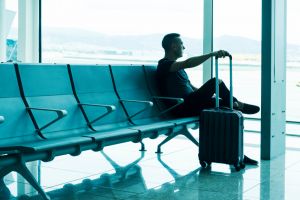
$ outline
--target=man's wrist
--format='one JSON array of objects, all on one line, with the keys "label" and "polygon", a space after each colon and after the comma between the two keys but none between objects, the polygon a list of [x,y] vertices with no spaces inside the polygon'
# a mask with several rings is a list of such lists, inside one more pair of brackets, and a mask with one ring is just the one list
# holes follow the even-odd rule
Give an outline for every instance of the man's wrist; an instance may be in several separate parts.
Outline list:
[{"label": "man's wrist", "polygon": [[213,57],[215,54],[216,53],[213,52],[209,53],[209,57]]}]

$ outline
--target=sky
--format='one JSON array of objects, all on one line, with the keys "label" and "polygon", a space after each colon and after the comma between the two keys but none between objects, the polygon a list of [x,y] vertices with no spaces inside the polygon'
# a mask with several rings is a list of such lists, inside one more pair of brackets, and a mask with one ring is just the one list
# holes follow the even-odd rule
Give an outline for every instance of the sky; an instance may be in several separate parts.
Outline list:
[{"label": "sky", "polygon": [[[198,38],[202,38],[203,34],[203,0],[112,0],[43,0],[43,26],[48,27],[68,27],[100,32],[105,34],[120,35],[131,35],[150,34],[157,33],[162,34],[172,32],[177,32],[187,37]],[[261,34],[261,0],[214,0],[214,36],[228,35],[241,36],[257,40],[260,40]],[[287,0],[287,37],[288,43],[300,44],[300,29],[296,28],[300,17],[300,0]],[[8,9],[16,10],[17,0],[6,0],[6,5]],[[16,19],[13,26],[17,25]]]}]

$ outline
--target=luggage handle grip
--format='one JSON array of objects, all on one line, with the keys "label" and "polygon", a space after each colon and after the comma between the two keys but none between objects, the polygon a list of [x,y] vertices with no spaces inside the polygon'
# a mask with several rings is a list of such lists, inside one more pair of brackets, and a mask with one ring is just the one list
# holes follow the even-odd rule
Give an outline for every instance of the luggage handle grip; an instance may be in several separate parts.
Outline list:
[{"label": "luggage handle grip", "polygon": [[229,57],[230,60],[232,60],[232,55],[226,52],[225,56],[220,56],[220,57],[216,55],[215,57],[216,59],[224,57],[225,59],[225,57]]},{"label": "luggage handle grip", "polygon": [[[218,74],[218,58],[216,55],[215,60],[215,87],[216,99],[215,97],[216,105],[217,110],[220,106],[219,105],[219,83],[218,79],[219,81]],[[229,57],[229,64],[230,82],[230,109],[233,110],[233,95],[232,72],[232,57],[230,54],[226,56]]]}]

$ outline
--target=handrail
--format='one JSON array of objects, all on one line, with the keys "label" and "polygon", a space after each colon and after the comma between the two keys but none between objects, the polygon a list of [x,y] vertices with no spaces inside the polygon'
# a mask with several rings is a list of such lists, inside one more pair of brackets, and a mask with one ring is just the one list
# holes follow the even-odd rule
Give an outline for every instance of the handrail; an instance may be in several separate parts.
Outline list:
[{"label": "handrail", "polygon": [[97,107],[101,107],[106,108],[106,113],[103,114],[98,117],[97,117],[93,120],[88,122],[88,125],[92,125],[92,124],[106,116],[112,112],[116,110],[116,107],[112,105],[98,104],[81,103],[78,104],[81,106],[86,106]]},{"label": "handrail", "polygon": [[[261,119],[262,118],[248,117],[243,118],[246,120],[260,121]],[[286,120],[286,123],[291,124],[295,124],[300,125],[300,121]]]},{"label": "handrail", "polygon": [[[286,123],[289,124],[300,125],[300,121],[298,121],[286,120]],[[244,119],[246,120],[259,121],[261,120],[261,118],[249,117],[245,117]],[[300,135],[298,134],[289,133],[285,133],[286,136],[300,137]],[[261,133],[260,131],[254,130],[246,130],[245,128],[245,131],[255,133]]]},{"label": "handrail", "polygon": [[136,100],[120,99],[121,102],[137,103],[139,103],[146,104],[146,106],[142,109],[128,117],[128,119],[131,119],[141,113],[148,109],[154,105],[153,102],[150,101]]},{"label": "handrail", "polygon": [[153,96],[154,99],[170,100],[173,100],[177,102],[176,104],[162,111],[157,115],[160,116],[172,110],[184,102],[184,99],[183,98],[167,97],[157,96]]},{"label": "handrail", "polygon": [[40,128],[38,128],[38,130],[39,132],[44,129],[45,129],[56,122],[63,118],[67,115],[67,111],[63,109],[55,109],[41,108],[31,107],[27,107],[26,110],[35,110],[42,111],[55,112],[57,115],[57,117],[53,120],[48,123]]}]

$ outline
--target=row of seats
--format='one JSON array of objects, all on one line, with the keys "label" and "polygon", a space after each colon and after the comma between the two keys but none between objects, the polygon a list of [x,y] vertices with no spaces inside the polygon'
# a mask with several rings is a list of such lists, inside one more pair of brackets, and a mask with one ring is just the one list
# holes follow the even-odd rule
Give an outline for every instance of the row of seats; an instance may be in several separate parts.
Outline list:
[{"label": "row of seats", "polygon": [[[39,160],[48,161],[53,160],[56,156],[68,154],[76,156],[85,150],[93,150],[98,151],[107,146],[129,141],[140,142],[145,138],[157,138],[161,133],[169,136],[157,147],[160,154],[162,145],[177,135],[182,134],[189,138],[194,144],[199,144],[186,129],[190,126],[198,126],[198,117],[176,119],[171,116],[169,111],[181,103],[182,99],[159,96],[158,89],[155,79],[155,66],[149,66],[117,65],[119,66],[99,65],[37,64],[0,64],[0,123],[0,178],[12,171],[16,171],[24,176],[32,186],[36,188],[44,199],[48,198],[26,167],[25,163],[30,161]],[[173,101],[175,106],[165,107],[163,101]],[[145,145],[141,142],[143,150]]]}]

